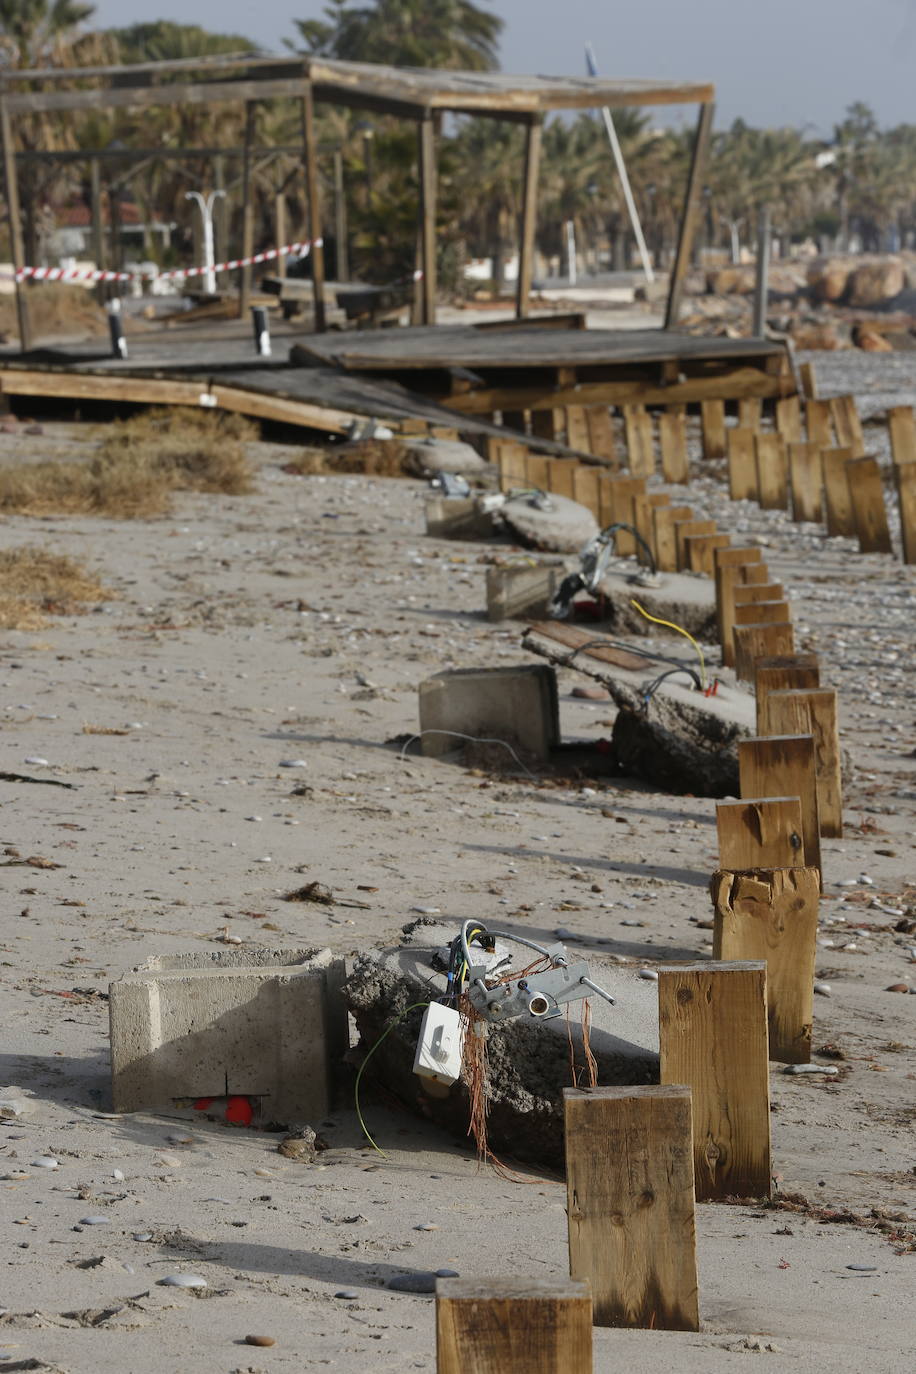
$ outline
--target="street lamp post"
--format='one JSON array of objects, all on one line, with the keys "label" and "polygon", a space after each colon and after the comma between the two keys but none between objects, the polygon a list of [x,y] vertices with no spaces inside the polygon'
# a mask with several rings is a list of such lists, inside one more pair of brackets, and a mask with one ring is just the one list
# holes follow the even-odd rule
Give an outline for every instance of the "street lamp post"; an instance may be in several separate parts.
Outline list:
[{"label": "street lamp post", "polygon": [[205,268],[204,285],[206,293],[210,295],[216,295],[215,259],[213,219],[213,211],[216,200],[226,194],[225,190],[217,189],[206,195],[198,191],[186,192],[186,199],[195,200],[199,206],[203,223]]}]

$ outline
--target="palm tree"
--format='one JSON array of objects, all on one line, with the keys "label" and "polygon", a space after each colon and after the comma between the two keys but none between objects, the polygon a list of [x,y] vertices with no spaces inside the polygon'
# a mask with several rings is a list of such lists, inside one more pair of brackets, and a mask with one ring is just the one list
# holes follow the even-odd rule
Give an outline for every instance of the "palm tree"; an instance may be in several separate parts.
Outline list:
[{"label": "palm tree", "polygon": [[325,7],[325,20],[295,20],[298,31],[309,52],[338,59],[395,65],[470,70],[490,70],[497,66],[497,45],[504,21],[469,0],[376,0],[370,5],[354,5],[345,0],[331,0]]},{"label": "palm tree", "polygon": [[67,50],[72,47],[79,29],[94,14],[94,4],[79,4],[77,0],[0,0],[0,65],[20,69],[73,64],[66,60]]}]

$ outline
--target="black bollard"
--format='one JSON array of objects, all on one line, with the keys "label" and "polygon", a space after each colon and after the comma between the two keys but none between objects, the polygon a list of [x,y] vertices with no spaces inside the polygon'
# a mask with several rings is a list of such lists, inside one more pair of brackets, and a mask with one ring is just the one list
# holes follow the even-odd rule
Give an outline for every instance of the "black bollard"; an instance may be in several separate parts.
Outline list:
[{"label": "black bollard", "polygon": [[256,350],[259,356],[266,357],[271,356],[271,345],[269,328],[268,313],[266,307],[257,305],[250,307]]},{"label": "black bollard", "polygon": [[121,299],[115,298],[107,305],[112,356],[126,360],[128,356],[127,342],[124,333],[123,319],[121,313]]}]

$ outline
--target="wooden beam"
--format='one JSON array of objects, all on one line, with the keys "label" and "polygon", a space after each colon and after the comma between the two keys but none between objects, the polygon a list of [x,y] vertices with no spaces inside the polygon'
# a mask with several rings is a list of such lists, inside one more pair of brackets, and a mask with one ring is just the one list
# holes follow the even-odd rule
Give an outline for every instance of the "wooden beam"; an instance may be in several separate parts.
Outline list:
[{"label": "wooden beam", "polygon": [[730,546],[731,542],[730,536],[721,532],[704,535],[687,536],[685,540],[686,566],[690,572],[710,577],[714,576],[714,555],[716,551]]},{"label": "wooden beam", "polygon": [[623,413],[626,441],[628,467],[632,476],[647,477],[654,474],[656,465],[653,441],[651,417],[643,405],[624,405]]},{"label": "wooden beam", "polygon": [[696,1195],[698,1201],[728,1197],[769,1198],[771,1185],[769,1099],[766,994],[766,964],[759,961],[685,964],[658,968],[660,1052],[660,1079],[663,1084],[686,1084],[693,1093],[693,1145]]},{"label": "wooden beam", "polygon": [[767,868],[747,872],[719,871],[713,875],[711,888],[714,910],[713,955],[714,960],[765,960],[767,971],[767,1006],[770,1060],[785,1063],[810,1063],[819,896],[819,874],[811,867]]},{"label": "wooden beam", "polygon": [[495,1277],[468,1279],[456,1278],[438,1279],[436,1291],[436,1328],[437,1374],[593,1374],[592,1303],[587,1283],[561,1278],[534,1279]]},{"label": "wooden beam", "polygon": [[698,1331],[699,1327],[690,1088],[682,1086],[564,1089],[566,1174],[570,1273],[591,1284],[596,1326]]},{"label": "wooden beam", "polygon": [[705,459],[721,458],[726,456],[727,447],[726,442],[725,410],[724,401],[720,398],[712,398],[701,402],[701,416],[703,455]]},{"label": "wooden beam", "polygon": [[[106,261],[101,192],[101,172],[99,158],[94,156],[89,161],[90,185],[90,213],[92,248],[95,266],[99,270],[104,270]],[[104,282],[98,282],[95,290],[96,296],[101,305],[107,299],[107,287]]]},{"label": "wooden beam", "polygon": [[911,564],[916,563],[916,461],[895,465],[894,472],[898,497],[902,542],[902,554],[904,563]]},{"label": "wooden beam", "polygon": [[686,408],[682,406],[672,406],[662,410],[659,416],[659,436],[663,479],[670,484],[688,484],[690,479],[689,461],[687,447]]},{"label": "wooden beam", "polygon": [[678,570],[686,570],[688,565],[687,560],[687,546],[686,541],[688,537],[713,535],[717,533],[716,521],[709,519],[691,519],[676,522],[674,527]]},{"label": "wooden beam", "polygon": [[675,263],[671,275],[665,321],[665,329],[672,329],[678,326],[686,278],[690,265],[697,221],[699,216],[702,187],[705,176],[715,108],[712,101],[701,104],[698,120],[681,220]]},{"label": "wooden beam", "polygon": [[901,405],[888,408],[888,419],[892,456],[895,466],[916,461],[916,422],[912,405]]},{"label": "wooden beam", "polygon": [[308,236],[311,242],[309,257],[312,270],[314,310],[314,328],[317,333],[324,333],[326,326],[324,252],[322,238],[322,212],[317,162],[318,150],[314,118],[314,96],[312,82],[306,78],[301,87],[301,110],[306,182]]},{"label": "wooden beam", "polygon": [[742,798],[781,797],[799,797],[802,805],[802,832],[806,865],[821,870],[820,827],[818,806],[814,740],[810,734],[799,735],[759,736],[738,741],[738,751],[740,790]]},{"label": "wooden beam", "polygon": [[827,534],[831,536],[853,536],[856,532],[854,513],[851,506],[849,484],[845,466],[852,456],[850,447],[835,447],[821,450]]},{"label": "wooden beam", "polygon": [[[106,89],[91,89],[17,93],[8,97],[10,112],[16,114],[86,110],[99,111],[109,109],[146,109],[162,105],[175,106],[201,104],[229,104],[249,100],[264,101],[283,98],[295,98],[301,95],[301,77],[295,76],[287,79],[265,80],[242,80],[219,82],[178,82],[155,86],[110,87]],[[74,74],[70,68],[70,80]]]},{"label": "wooden beam", "polygon": [[888,523],[881,472],[876,460],[870,456],[847,461],[845,466],[855,529],[862,553],[893,553]]},{"label": "wooden beam", "polygon": [[516,295],[516,317],[521,318],[528,316],[534,259],[537,213],[538,182],[542,137],[542,119],[540,115],[531,117],[527,120],[524,166],[519,260]]},{"label": "wooden beam", "polygon": [[771,601],[762,600],[749,603],[735,603],[734,623],[736,628],[750,624],[762,625],[775,623],[780,624],[791,621],[791,612],[788,604],[785,600]]},{"label": "wooden beam", "polygon": [[607,406],[590,406],[582,408],[586,421],[588,436],[587,451],[593,455],[607,460],[615,469],[619,467],[619,460],[610,413]]},{"label": "wooden beam", "polygon": [[792,517],[795,522],[820,522],[823,514],[823,468],[820,449],[813,443],[791,442],[789,446],[789,472],[792,500]]},{"label": "wooden beam", "polygon": [[571,500],[575,500],[575,472],[578,465],[575,459],[553,458],[548,460],[548,491],[565,497]]},{"label": "wooden beam", "polygon": [[575,465],[573,483],[574,499],[591,511],[596,520],[600,522],[600,469],[583,463]]},{"label": "wooden beam", "polygon": [[[17,274],[25,265],[25,259],[14,140],[9,112],[9,99],[3,92],[4,88],[0,84],[0,141],[2,148],[5,193],[13,270]],[[17,278],[14,287],[15,292],[20,349],[24,354],[32,348],[33,340],[26,284]]]},{"label": "wooden beam", "polygon": [[765,433],[758,433],[755,437],[758,497],[762,509],[788,509],[788,464],[785,442],[779,434]]},{"label": "wooden beam", "polygon": [[436,315],[437,273],[436,248],[437,186],[434,119],[431,113],[427,113],[418,123],[419,207],[420,260],[423,277],[419,287],[422,306],[422,324],[435,325]]},{"label": "wooden beam", "polygon": [[565,407],[566,442],[568,447],[587,453],[591,452],[589,445],[589,431],[587,417],[587,413],[583,407],[577,406]]},{"label": "wooden beam", "polygon": [[809,735],[813,737],[820,837],[843,838],[841,764],[836,689],[822,688],[808,688],[770,691],[766,694],[765,731],[767,735]]},{"label": "wooden beam", "polygon": [[758,491],[757,462],[755,448],[755,431],[741,426],[731,428],[727,431],[728,447],[728,471],[729,495],[732,500],[744,499],[758,501]]},{"label": "wooden beam", "polygon": [[757,659],[754,681],[757,711],[757,735],[765,735],[771,733],[767,727],[767,699],[770,691],[816,688],[820,686],[819,658],[811,652]]},{"label": "wooden beam", "polygon": [[690,506],[669,506],[654,507],[652,512],[653,524],[653,544],[658,572],[677,572],[677,548],[675,530],[675,525],[678,521],[689,520],[694,516]]},{"label": "wooden beam", "polygon": [[801,799],[794,797],[745,798],[739,801],[717,802],[716,813],[720,868],[731,871],[741,871],[760,868],[789,868],[805,865]]},{"label": "wooden beam", "polygon": [[734,625],[733,632],[734,656],[734,669],[737,678],[750,683],[754,681],[756,659],[764,657],[772,657],[792,654],[794,650],[794,631],[790,620],[779,623],[759,623]]},{"label": "wooden beam", "polygon": [[777,431],[786,444],[801,442],[803,438],[801,418],[801,407],[798,395],[792,395],[778,399],[776,403],[776,427]]},{"label": "wooden beam", "polygon": [[830,411],[837,437],[837,442],[840,447],[849,447],[853,458],[865,457],[864,437],[854,397],[850,394],[831,398],[829,402]]},{"label": "wooden beam", "polygon": [[805,411],[807,436],[808,442],[821,449],[832,447],[835,442],[829,401],[813,399],[806,400]]},{"label": "wooden beam", "polygon": [[743,428],[748,428],[754,431],[759,429],[761,421],[762,404],[759,398],[749,397],[738,400],[738,425]]}]

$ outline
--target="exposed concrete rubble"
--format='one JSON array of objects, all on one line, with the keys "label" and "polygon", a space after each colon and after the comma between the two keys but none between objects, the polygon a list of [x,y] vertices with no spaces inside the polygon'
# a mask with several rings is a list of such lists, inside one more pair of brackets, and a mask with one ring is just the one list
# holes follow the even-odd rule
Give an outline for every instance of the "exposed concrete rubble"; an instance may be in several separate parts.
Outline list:
[{"label": "exposed concrete rubble", "polygon": [[[565,1015],[546,1021],[525,1016],[488,1028],[488,1137],[492,1150],[559,1169],[563,1161],[562,1088],[571,1086],[569,1042]],[[405,927],[402,946],[360,955],[343,990],[366,1051],[375,1045],[386,1028],[411,1005],[443,995],[446,978],[432,967],[433,956],[455,937],[459,927],[423,918]],[[617,999],[613,1008],[597,997],[591,999],[591,1048],[598,1065],[598,1082],[604,1086],[658,1082],[657,996],[654,984],[640,979],[637,972],[590,955],[590,976]],[[411,1070],[423,1009],[410,1012],[387,1036],[373,1056],[365,1078],[379,1083],[405,1103],[461,1138],[467,1136],[471,1109],[467,1087],[462,1081],[435,1097]],[[583,1063],[581,1032],[582,1002],[570,1003],[570,1026],[579,1064]],[[524,951],[518,951],[517,968],[525,962]]]},{"label": "exposed concrete rubble", "polygon": [[578,553],[580,549],[598,534],[599,528],[594,516],[585,506],[558,494],[552,494],[545,500],[539,501],[528,496],[509,498],[500,509],[500,515],[509,529],[530,547],[561,553]]}]

